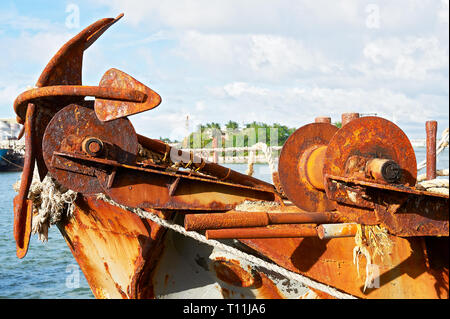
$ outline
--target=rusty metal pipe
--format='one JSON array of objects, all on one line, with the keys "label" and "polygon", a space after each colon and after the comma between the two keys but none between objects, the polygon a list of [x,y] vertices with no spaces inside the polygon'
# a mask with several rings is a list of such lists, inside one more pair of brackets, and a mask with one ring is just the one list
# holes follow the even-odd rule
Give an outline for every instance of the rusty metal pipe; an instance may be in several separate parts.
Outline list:
[{"label": "rusty metal pipe", "polygon": [[229,228],[256,227],[267,226],[271,224],[308,224],[313,223],[317,224],[324,223],[335,223],[340,220],[338,214],[330,212],[316,213],[278,213],[256,212],[241,212],[231,211],[226,213],[194,214],[187,214],[185,217],[185,229],[189,231],[192,230],[199,230]]},{"label": "rusty metal pipe", "polygon": [[137,90],[131,89],[125,89],[109,87],[72,85],[58,85],[54,86],[49,86],[28,90],[19,95],[14,102],[14,110],[18,113],[19,108],[21,108],[23,104],[33,101],[40,98],[62,96],[81,96],[79,97],[92,96],[97,98],[137,102],[143,102],[147,97],[147,95]]},{"label": "rusty metal pipe", "polygon": [[368,161],[366,165],[366,174],[374,179],[378,181],[384,181],[390,183],[394,183],[398,182],[401,178],[401,168],[394,160],[384,159],[375,158]]},{"label": "rusty metal pipe", "polygon": [[327,123],[331,124],[331,117],[321,116],[320,117],[316,117],[315,119],[315,123]]},{"label": "rusty metal pipe", "polygon": [[341,127],[343,127],[351,121],[360,117],[360,114],[358,113],[343,113],[341,117]]},{"label": "rusty metal pipe", "polygon": [[317,237],[316,224],[305,224],[303,225],[273,225],[265,227],[238,228],[224,229],[206,230],[206,239],[244,239],[267,238],[288,238]]},{"label": "rusty metal pipe", "polygon": [[427,121],[426,124],[426,180],[436,179],[436,143],[437,125],[437,121]]},{"label": "rusty metal pipe", "polygon": [[269,224],[307,224],[312,223],[316,224],[327,223],[335,223],[340,221],[340,218],[338,214],[334,212],[306,212],[304,213],[267,213],[269,220]]},{"label": "rusty metal pipe", "polygon": [[[191,152],[187,152],[178,150],[179,157],[188,159],[192,168],[206,174],[214,176],[222,181],[226,181],[243,185],[258,188],[258,189],[274,193],[275,189],[273,185],[247,175],[245,175],[230,169],[214,163],[208,162],[195,155]],[[148,149],[161,154],[170,159],[170,155],[174,150],[169,145],[161,141],[149,138],[138,134],[138,142],[143,146]]]},{"label": "rusty metal pipe", "polygon": [[317,232],[320,239],[340,238],[343,237],[353,237],[356,235],[357,229],[357,224],[355,223],[341,223],[339,224],[323,224],[318,226],[317,228]]},{"label": "rusty metal pipe", "polygon": [[269,223],[269,218],[267,213],[263,212],[228,212],[226,213],[198,214],[189,214],[185,216],[184,226],[186,230],[201,230],[212,229],[231,228],[248,227],[267,226]]}]

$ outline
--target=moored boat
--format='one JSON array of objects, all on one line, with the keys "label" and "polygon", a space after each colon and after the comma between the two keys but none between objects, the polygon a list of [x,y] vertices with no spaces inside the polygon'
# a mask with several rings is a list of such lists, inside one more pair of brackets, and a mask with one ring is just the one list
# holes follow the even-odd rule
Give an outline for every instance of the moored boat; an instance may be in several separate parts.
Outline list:
[{"label": "moored boat", "polygon": [[[379,117],[349,114],[341,129],[323,120],[300,127],[287,141],[282,149],[277,173],[272,184],[204,160],[192,153],[179,150],[160,141],[137,134],[127,117],[157,107],[162,98],[154,91],[122,71],[111,69],[104,74],[98,86],[82,86],[81,74],[83,53],[103,32],[120,19],[121,15],[114,19],[102,19],[89,26],[64,45],[47,65],[34,88],[19,95],[14,104],[18,122],[24,124],[26,149],[24,167],[19,193],[14,200],[14,233],[19,259],[26,255],[32,228],[39,232],[50,224],[48,213],[61,232],[97,298],[448,298],[448,196],[416,189],[417,165],[411,143],[401,129],[391,122]],[[45,192],[41,189],[41,202],[33,201],[33,175],[35,162],[40,179],[53,195],[43,206]]]}]

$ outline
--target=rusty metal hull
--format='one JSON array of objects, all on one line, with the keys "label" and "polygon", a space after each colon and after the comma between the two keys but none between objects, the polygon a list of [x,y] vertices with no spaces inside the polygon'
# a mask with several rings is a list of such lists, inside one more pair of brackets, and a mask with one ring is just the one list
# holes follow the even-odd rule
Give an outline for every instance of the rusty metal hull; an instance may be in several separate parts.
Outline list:
[{"label": "rusty metal hull", "polygon": [[[224,255],[210,247],[165,229],[149,220],[143,219],[131,212],[120,209],[94,197],[81,197],[77,200],[74,216],[59,228],[86,278],[96,298],[292,298],[296,299],[308,297],[325,298],[329,296],[282,277],[267,270],[250,265],[234,256]],[[379,288],[369,288],[363,293],[364,279],[358,276],[352,253],[355,243],[354,238],[339,238],[323,240],[316,237],[300,238],[253,239],[240,240],[243,250],[250,248],[264,255],[282,267],[361,298],[448,298],[448,238],[433,238],[417,237],[408,239],[392,236],[394,250],[382,260],[378,257],[373,261],[380,267]],[[159,213],[162,218],[184,218],[179,214],[163,215]],[[359,273],[364,274],[365,261],[361,260]],[[447,256],[442,257],[442,251],[447,251]]]}]

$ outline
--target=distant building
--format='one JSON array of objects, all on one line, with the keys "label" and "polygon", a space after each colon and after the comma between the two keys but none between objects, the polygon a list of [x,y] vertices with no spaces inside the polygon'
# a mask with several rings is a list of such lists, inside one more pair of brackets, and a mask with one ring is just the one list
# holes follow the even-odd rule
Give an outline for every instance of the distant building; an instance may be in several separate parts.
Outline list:
[{"label": "distant building", "polygon": [[16,139],[20,131],[21,127],[16,121],[16,119],[0,119],[0,140],[5,140]]}]

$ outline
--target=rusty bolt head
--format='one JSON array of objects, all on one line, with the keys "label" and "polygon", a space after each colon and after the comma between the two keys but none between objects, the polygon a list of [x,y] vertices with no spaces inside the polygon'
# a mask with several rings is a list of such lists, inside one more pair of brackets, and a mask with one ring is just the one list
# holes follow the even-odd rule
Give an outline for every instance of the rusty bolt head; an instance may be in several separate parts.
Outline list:
[{"label": "rusty bolt head", "polygon": [[92,156],[97,156],[101,154],[103,150],[103,143],[100,139],[93,137],[87,137],[83,142],[82,147],[83,151]]}]

